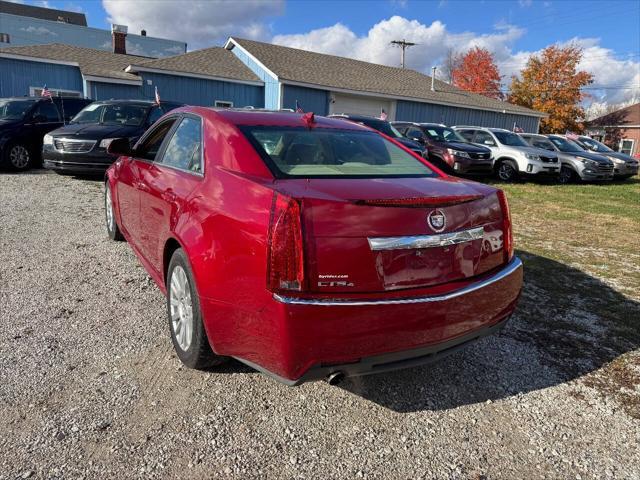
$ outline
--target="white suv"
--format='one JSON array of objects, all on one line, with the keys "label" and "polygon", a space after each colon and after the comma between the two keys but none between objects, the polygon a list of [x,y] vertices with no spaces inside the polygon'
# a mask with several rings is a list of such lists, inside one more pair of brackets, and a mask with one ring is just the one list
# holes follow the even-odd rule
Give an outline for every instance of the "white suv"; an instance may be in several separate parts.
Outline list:
[{"label": "white suv", "polygon": [[550,175],[554,177],[559,177],[561,165],[556,154],[542,149],[530,147],[519,135],[504,129],[460,126],[452,127],[466,139],[471,142],[490,148],[493,154],[494,162],[494,170],[500,180],[507,181],[513,181],[520,175]]}]

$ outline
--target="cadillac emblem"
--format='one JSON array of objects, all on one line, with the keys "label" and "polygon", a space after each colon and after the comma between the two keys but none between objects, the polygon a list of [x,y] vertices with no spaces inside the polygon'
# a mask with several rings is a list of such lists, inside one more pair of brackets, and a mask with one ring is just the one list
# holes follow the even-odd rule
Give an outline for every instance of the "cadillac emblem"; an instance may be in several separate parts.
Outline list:
[{"label": "cadillac emblem", "polygon": [[446,218],[444,214],[441,210],[434,210],[428,215],[427,220],[429,225],[432,230],[436,232],[440,232],[444,230],[446,226]]}]

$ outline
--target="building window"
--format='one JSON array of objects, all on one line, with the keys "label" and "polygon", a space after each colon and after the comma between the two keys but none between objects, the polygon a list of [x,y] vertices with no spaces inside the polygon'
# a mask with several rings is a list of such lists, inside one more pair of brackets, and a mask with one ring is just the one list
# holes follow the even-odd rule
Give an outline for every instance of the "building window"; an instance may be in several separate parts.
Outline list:
[{"label": "building window", "polygon": [[[60,96],[82,98],[84,93],[77,91],[66,90],[60,89],[54,89],[50,88],[49,90],[53,96]],[[42,93],[42,87],[30,87],[30,96],[35,96],[39,97]]]},{"label": "building window", "polygon": [[10,38],[9,34],[5,33],[0,33],[0,43],[10,43]]},{"label": "building window", "polygon": [[216,100],[214,104],[215,107],[222,108],[232,108],[233,106],[233,102],[228,101],[224,101]]},{"label": "building window", "polygon": [[619,151],[628,155],[633,155],[634,150],[634,146],[635,140],[631,139],[621,139],[620,142],[619,147]]}]

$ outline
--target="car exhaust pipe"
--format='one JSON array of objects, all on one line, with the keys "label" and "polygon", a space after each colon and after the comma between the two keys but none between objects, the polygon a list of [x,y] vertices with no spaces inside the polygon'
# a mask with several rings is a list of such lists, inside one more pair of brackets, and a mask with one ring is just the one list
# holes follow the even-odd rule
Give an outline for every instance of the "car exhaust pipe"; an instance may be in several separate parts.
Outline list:
[{"label": "car exhaust pipe", "polygon": [[326,382],[330,385],[334,386],[337,385],[343,381],[345,377],[343,373],[341,371],[337,371],[330,374],[326,377]]}]

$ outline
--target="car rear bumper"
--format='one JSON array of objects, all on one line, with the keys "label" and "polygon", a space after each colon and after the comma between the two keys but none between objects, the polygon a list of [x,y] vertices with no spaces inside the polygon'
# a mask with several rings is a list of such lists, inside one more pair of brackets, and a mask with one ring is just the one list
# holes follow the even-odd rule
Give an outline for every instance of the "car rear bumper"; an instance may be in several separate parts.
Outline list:
[{"label": "car rear bumper", "polygon": [[278,332],[276,344],[269,344],[265,337],[245,353],[226,353],[288,385],[295,385],[337,373],[346,376],[364,375],[429,363],[476,339],[494,332],[504,324],[515,308],[522,287],[523,271],[521,260],[514,258],[509,264],[498,271],[470,282],[461,283],[458,289],[412,297],[382,296],[361,298],[295,297],[274,296],[273,304],[262,313],[272,316],[268,320]]}]

